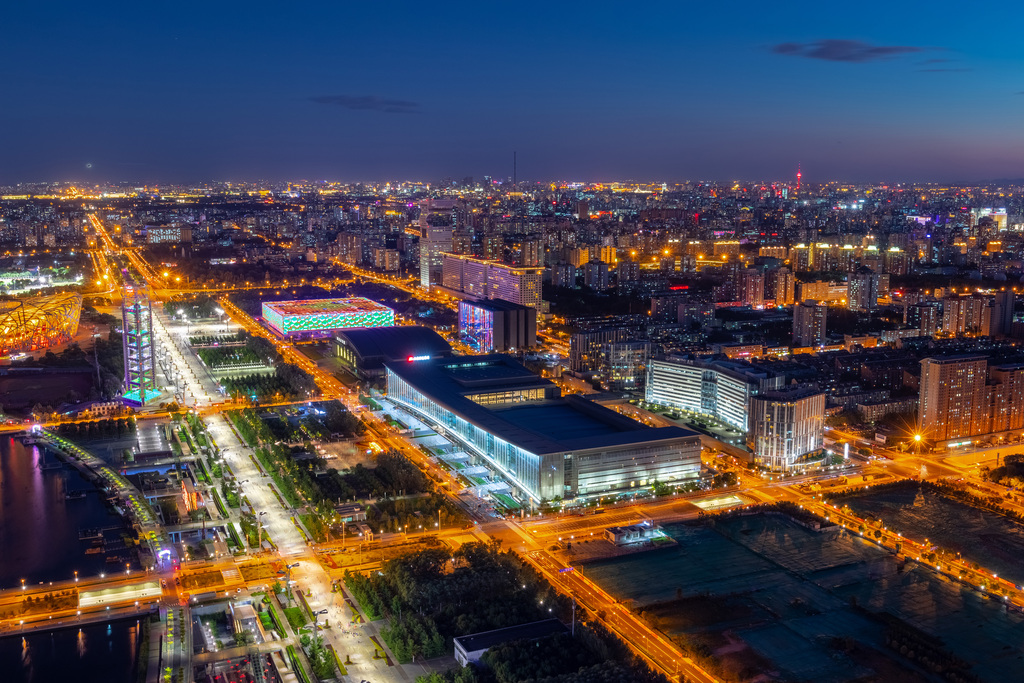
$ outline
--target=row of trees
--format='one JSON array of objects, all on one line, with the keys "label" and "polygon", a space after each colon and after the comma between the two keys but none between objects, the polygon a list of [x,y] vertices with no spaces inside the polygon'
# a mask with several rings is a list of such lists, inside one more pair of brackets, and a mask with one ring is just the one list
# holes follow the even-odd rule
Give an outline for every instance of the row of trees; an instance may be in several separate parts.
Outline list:
[{"label": "row of trees", "polygon": [[307,373],[293,365],[279,364],[273,373],[223,378],[220,383],[230,397],[264,401],[282,399],[305,398],[315,394],[317,390],[313,378]]},{"label": "row of trees", "polygon": [[386,451],[377,456],[376,467],[368,468],[360,463],[346,471],[340,473],[335,470],[329,470],[332,476],[323,478],[322,485],[326,496],[335,500],[350,500],[370,498],[380,498],[419,493],[431,490],[430,482],[416,466],[398,451]]},{"label": "row of trees", "polygon": [[69,439],[84,438],[102,438],[121,437],[136,433],[136,423],[134,419],[127,418],[108,419],[79,423],[72,423],[62,424],[56,427],[57,434]]},{"label": "row of trees", "polygon": [[[511,552],[502,552],[498,544],[469,543],[454,552],[443,548],[425,550],[387,561],[380,571],[368,576],[346,573],[345,582],[369,618],[385,618],[387,623],[380,633],[401,662],[450,651],[453,637],[555,617],[568,621],[572,614],[571,601],[555,593],[544,579]],[[467,667],[421,676],[416,683],[518,683],[527,681],[553,683],[664,683],[665,679],[638,662],[622,643],[598,625],[578,624],[574,636],[568,633],[541,640],[511,642],[492,648],[484,657],[485,668]]]},{"label": "row of trees", "polygon": [[481,632],[528,622],[554,615],[568,617],[571,607],[567,600],[558,597],[535,571],[510,553],[500,551],[497,544],[470,543],[462,546],[453,553],[445,548],[428,549],[386,562],[381,571],[370,576],[346,573],[345,582],[370,619],[387,618],[388,626],[381,633],[390,646],[403,652],[409,659],[432,655],[437,645],[434,632],[444,637],[444,649],[449,648],[455,635]]},{"label": "row of trees", "polygon": [[244,365],[253,365],[261,362],[260,358],[246,347],[225,346],[221,347],[200,348],[195,350],[200,359],[209,367],[214,369]]},{"label": "row of trees", "polygon": [[378,500],[368,510],[368,521],[381,531],[399,532],[407,529],[409,533],[431,533],[436,531],[435,523],[447,527],[462,524],[466,517],[442,495],[434,493],[427,496]]},{"label": "row of trees", "polygon": [[188,319],[211,318],[216,316],[219,304],[211,295],[201,294],[192,297],[164,302],[164,310],[166,315],[173,317],[177,316],[180,309],[183,313]]}]

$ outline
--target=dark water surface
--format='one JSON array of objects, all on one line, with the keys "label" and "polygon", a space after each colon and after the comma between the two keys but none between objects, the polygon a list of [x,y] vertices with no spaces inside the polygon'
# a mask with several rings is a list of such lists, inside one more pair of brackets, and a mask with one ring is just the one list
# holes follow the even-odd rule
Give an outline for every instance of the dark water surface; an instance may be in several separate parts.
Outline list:
[{"label": "dark water surface", "polygon": [[48,632],[36,632],[23,636],[8,636],[0,639],[0,680],[6,683],[130,683],[135,680],[140,627],[137,620],[123,620],[104,624],[85,625],[80,629],[70,628]]},{"label": "dark water surface", "polygon": [[[86,553],[94,543],[79,540],[80,529],[113,529],[107,533],[109,546],[116,545],[124,518],[108,509],[102,495],[78,471],[66,465],[63,469],[41,470],[40,463],[58,461],[52,454],[45,454],[40,447],[23,445],[19,440],[0,436],[0,588],[20,586],[22,578],[29,584],[72,579],[76,570],[84,577],[124,568],[123,562],[109,564],[106,558],[118,556],[117,550]],[[85,498],[67,500],[64,494],[75,491],[86,491]]]}]

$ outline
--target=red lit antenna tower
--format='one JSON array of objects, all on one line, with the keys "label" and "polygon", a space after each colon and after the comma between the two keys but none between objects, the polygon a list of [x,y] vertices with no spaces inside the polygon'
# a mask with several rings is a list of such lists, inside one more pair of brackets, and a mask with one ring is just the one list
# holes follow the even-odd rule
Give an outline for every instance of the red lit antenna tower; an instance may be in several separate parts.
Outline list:
[{"label": "red lit antenna tower", "polygon": [[801,187],[801,181],[802,177],[801,166],[798,161],[798,169],[796,175],[796,181],[797,179],[796,188],[797,192],[799,192]]}]

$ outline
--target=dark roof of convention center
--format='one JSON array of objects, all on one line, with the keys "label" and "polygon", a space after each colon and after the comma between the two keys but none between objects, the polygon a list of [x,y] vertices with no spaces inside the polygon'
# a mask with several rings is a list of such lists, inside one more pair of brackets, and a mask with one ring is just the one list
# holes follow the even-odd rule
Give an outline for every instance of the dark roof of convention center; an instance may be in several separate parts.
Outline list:
[{"label": "dark roof of convention center", "polygon": [[467,653],[490,649],[498,645],[516,640],[531,640],[543,638],[553,635],[567,632],[567,628],[556,618],[548,619],[469,635],[457,636],[454,640],[460,644]]},{"label": "dark roof of convention center", "polygon": [[337,336],[345,339],[355,350],[358,355],[363,358],[382,356],[388,359],[403,359],[413,356],[435,356],[451,354],[451,346],[446,340],[430,328],[419,326],[393,326],[370,328],[352,328],[339,331]]},{"label": "dark roof of convention center", "polygon": [[419,361],[398,361],[386,363],[387,368],[426,397],[478,427],[534,454],[554,453],[625,445],[694,436],[695,432],[675,426],[652,428],[598,404],[575,395],[540,401],[489,407],[476,403],[466,395],[530,388],[543,389],[548,395],[558,392],[551,382],[536,375],[508,355],[492,354]]}]

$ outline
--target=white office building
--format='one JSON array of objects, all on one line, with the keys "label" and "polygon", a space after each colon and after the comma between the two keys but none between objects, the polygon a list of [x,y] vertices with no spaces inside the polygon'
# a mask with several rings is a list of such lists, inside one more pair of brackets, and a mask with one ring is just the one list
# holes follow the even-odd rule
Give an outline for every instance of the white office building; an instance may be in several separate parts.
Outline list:
[{"label": "white office building", "polygon": [[774,471],[787,472],[798,469],[802,458],[815,454],[822,448],[826,397],[819,389],[795,387],[780,390],[768,391],[752,398],[750,442],[753,450],[755,463]]},{"label": "white office building", "polygon": [[678,355],[652,359],[649,363],[645,397],[647,402],[673,407],[711,417],[743,431],[749,430],[750,399],[760,392],[781,387],[784,378],[773,376],[746,363],[733,361],[713,361]]}]

